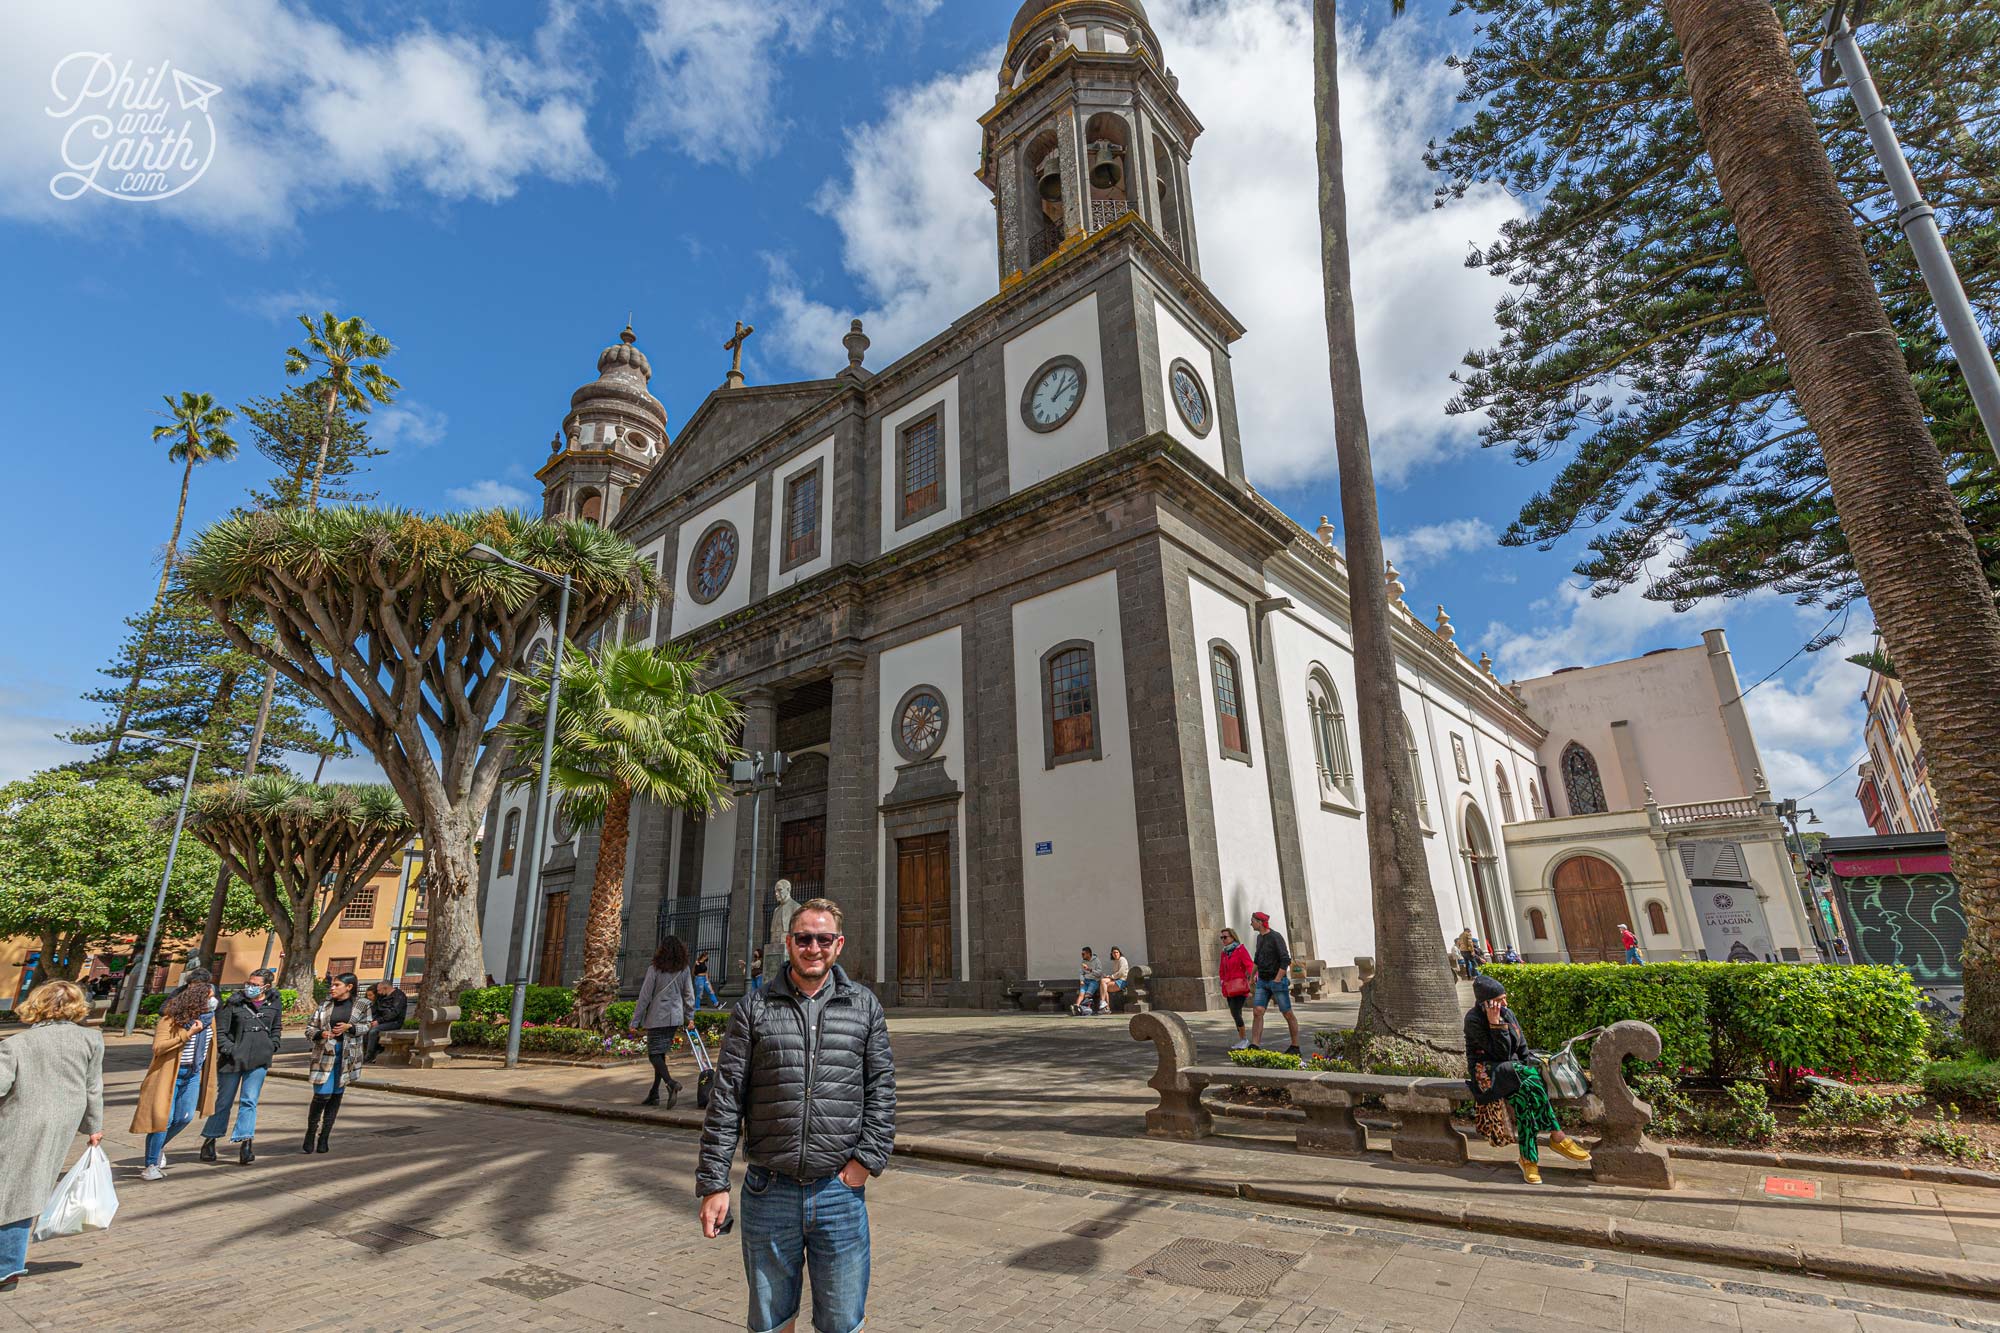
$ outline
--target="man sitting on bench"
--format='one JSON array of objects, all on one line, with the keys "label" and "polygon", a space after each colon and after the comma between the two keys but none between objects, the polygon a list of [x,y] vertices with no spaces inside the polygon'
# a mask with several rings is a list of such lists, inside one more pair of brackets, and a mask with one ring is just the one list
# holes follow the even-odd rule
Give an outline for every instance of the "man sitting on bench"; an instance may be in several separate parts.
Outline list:
[{"label": "man sitting on bench", "polygon": [[1072,1014],[1081,1016],[1093,1013],[1101,1003],[1101,976],[1091,947],[1083,946],[1080,955],[1079,990],[1076,1001],[1071,1006]]}]

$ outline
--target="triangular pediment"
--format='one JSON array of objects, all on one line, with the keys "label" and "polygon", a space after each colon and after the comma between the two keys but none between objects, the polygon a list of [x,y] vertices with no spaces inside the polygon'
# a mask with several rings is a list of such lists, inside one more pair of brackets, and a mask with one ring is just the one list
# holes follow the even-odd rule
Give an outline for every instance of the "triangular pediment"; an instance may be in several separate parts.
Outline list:
[{"label": "triangular pediment", "polygon": [[636,496],[621,507],[616,526],[626,529],[752,448],[851,387],[846,380],[829,379],[713,391],[672,441],[662,462],[655,466]]}]

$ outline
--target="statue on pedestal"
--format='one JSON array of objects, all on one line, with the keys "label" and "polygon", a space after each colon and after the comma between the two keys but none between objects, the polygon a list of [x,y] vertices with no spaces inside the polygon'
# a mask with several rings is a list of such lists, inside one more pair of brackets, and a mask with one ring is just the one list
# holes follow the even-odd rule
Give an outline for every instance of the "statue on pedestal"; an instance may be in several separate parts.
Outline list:
[{"label": "statue on pedestal", "polygon": [[774,901],[763,959],[763,975],[767,981],[779,975],[787,963],[788,956],[786,940],[797,905],[791,895],[792,885],[788,879],[781,879],[776,882]]}]

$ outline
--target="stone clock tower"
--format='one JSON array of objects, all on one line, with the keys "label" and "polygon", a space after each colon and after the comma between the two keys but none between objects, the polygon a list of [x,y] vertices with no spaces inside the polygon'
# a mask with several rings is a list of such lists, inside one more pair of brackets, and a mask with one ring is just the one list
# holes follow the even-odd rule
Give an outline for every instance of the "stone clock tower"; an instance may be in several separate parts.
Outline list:
[{"label": "stone clock tower", "polygon": [[545,517],[579,518],[610,525],[667,446],[667,410],[649,391],[651,368],[629,324],[597,360],[599,377],[573,393],[571,409],[551,445],[551,456],[535,476],[544,485]]},{"label": "stone clock tower", "polygon": [[1175,256],[1198,274],[1199,262],[1186,174],[1191,147],[1202,127],[1182,101],[1140,0],[1027,0],[1012,24],[996,104],[982,119],[984,133],[980,177],[993,193],[998,217],[999,273],[1004,290],[1060,250],[1136,211],[1164,241]]}]

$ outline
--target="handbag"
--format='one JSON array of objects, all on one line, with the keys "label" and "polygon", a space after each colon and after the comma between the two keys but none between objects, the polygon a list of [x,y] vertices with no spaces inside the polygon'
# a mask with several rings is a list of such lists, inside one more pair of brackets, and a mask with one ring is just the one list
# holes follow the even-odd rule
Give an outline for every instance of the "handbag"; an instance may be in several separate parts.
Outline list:
[{"label": "handbag", "polygon": [[87,1229],[105,1229],[109,1227],[118,1205],[108,1158],[100,1147],[90,1146],[62,1178],[42,1212],[30,1236],[36,1242],[79,1233]]},{"label": "handbag", "polygon": [[1531,1057],[1539,1067],[1546,1090],[1552,1100],[1581,1100],[1589,1095],[1590,1089],[1587,1077],[1572,1048],[1578,1043],[1594,1038],[1602,1032],[1601,1027],[1569,1039],[1555,1052],[1531,1051]]}]

